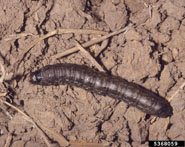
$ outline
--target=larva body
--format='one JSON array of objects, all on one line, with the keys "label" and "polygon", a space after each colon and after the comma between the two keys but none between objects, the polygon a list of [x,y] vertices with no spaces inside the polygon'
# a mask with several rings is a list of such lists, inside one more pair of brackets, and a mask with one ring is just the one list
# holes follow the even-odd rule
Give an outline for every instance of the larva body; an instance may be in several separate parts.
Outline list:
[{"label": "larva body", "polygon": [[172,115],[172,108],[168,102],[168,101],[152,92],[136,84],[131,83],[120,77],[107,75],[106,73],[100,72],[83,65],[70,64],[61,64],[49,65],[42,68],[32,73],[31,74],[30,80],[32,84],[43,85],[43,86],[56,85],[54,86],[67,84],[73,86],[80,87],[86,90],[96,93],[100,95],[106,95],[116,99],[122,100],[131,106],[133,106],[148,114],[153,115],[160,117],[167,117]]}]

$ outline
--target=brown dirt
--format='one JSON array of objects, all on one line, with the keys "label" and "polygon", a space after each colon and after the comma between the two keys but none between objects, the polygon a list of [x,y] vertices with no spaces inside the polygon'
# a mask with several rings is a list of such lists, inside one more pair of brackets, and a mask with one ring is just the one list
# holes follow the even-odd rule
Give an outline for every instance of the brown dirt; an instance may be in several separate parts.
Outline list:
[{"label": "brown dirt", "polygon": [[[14,63],[25,48],[28,45],[34,40],[34,36],[44,34],[58,28],[68,29],[92,29],[108,31],[113,31],[124,27],[130,22],[134,23],[137,27],[131,29],[125,34],[120,34],[111,38],[106,48],[98,55],[98,50],[100,44],[96,45],[96,49],[91,51],[99,63],[105,67],[114,75],[118,75],[128,80],[139,84],[165,97],[171,97],[185,81],[185,0],[174,0],[164,1],[152,0],[148,3],[144,0],[114,0],[110,1],[102,0],[69,0],[33,1],[7,0],[5,1],[0,1],[0,51],[1,61],[6,69],[7,73],[5,82],[1,86],[1,92],[6,91],[10,91],[6,99],[7,100],[28,114],[35,121],[63,135],[67,140],[71,141],[91,143],[98,143],[115,147],[119,146],[124,147],[147,146],[149,140],[185,140],[185,90],[181,89],[174,98],[170,102],[174,109],[174,113],[172,117],[168,119],[159,118],[155,121],[151,121],[154,116],[147,116],[135,108],[129,107],[123,102],[119,102],[110,98],[90,93],[78,88],[65,86],[52,87],[46,87],[31,85],[28,81],[28,73],[37,69],[45,65],[63,62],[82,64],[86,64],[92,68],[92,65],[88,59],[81,56],[81,53],[75,53],[69,56],[53,61],[51,56],[74,46],[77,39],[80,42],[88,41],[94,35],[76,35],[72,34],[56,35],[38,43],[25,57],[21,64],[17,75],[12,79],[12,74],[14,67]],[[4,146],[9,135],[10,137],[9,143],[11,147],[43,147],[47,146],[36,128],[21,115],[11,108],[0,103],[0,146]],[[27,37],[21,36],[15,39],[12,35],[19,35],[25,33],[29,33]],[[53,143],[57,141],[47,134]]]}]

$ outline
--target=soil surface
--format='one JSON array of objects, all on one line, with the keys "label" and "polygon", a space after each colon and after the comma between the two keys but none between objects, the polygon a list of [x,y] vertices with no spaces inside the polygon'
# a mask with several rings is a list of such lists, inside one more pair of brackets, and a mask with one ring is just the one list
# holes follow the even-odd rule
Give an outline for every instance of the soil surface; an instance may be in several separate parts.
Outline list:
[{"label": "soil surface", "polygon": [[[150,1],[141,0],[51,0],[47,1],[43,0],[38,1],[16,0],[0,1],[0,60],[6,71],[5,81],[0,85],[0,93],[8,92],[7,96],[1,98],[12,104],[27,114],[40,126],[44,126],[64,136],[67,141],[69,141],[69,146],[99,146],[126,147],[148,147],[148,140],[185,140],[185,90],[182,86],[185,80],[185,0],[151,0]],[[74,53],[65,57],[52,61],[52,56],[64,51],[75,46],[76,41],[83,43],[100,36],[92,34],[72,34],[55,35],[41,41],[32,48],[24,57],[16,71],[15,65],[18,57],[23,53],[24,49],[32,43],[36,37],[41,36],[56,29],[86,29],[101,30],[107,32],[112,32],[125,27],[131,23],[135,25],[125,34],[121,33],[108,39],[108,44],[101,50],[103,45],[99,43],[86,49],[95,57],[96,61],[112,75],[118,75],[130,81],[141,85],[162,96],[167,99],[171,99],[170,103],[173,108],[173,115],[169,118],[154,118],[121,101],[115,100],[107,96],[101,96],[76,87],[72,87],[65,85],[48,87],[33,85],[29,82],[29,73],[49,64],[62,63],[67,63],[84,64],[90,67],[95,68],[88,58],[80,52]],[[0,146],[23,147],[43,147],[47,146],[45,141],[38,130],[25,116],[6,105],[0,102]],[[49,140],[52,146],[65,146],[44,129],[42,128]]]}]

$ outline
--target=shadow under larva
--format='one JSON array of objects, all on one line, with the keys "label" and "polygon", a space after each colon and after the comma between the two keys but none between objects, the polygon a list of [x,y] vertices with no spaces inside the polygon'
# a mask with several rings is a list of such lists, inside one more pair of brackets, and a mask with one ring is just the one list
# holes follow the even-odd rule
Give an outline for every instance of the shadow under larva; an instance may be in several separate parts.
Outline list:
[{"label": "shadow under larva", "polygon": [[167,117],[172,115],[173,110],[169,103],[166,99],[161,97],[141,86],[130,82],[118,76],[111,76],[105,73],[97,71],[87,66],[67,63],[62,64],[48,65],[30,74],[30,82],[33,84],[46,86],[55,85],[54,86],[67,84],[73,86],[80,87],[88,91],[96,93],[100,95],[106,95],[116,99],[122,100],[131,106],[133,106],[148,114],[153,115],[160,117]]}]

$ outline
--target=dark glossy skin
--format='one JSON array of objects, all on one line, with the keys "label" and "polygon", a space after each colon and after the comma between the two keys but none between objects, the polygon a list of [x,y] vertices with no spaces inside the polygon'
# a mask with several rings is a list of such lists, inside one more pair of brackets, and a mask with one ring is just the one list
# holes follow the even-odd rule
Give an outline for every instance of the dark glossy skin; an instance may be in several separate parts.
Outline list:
[{"label": "dark glossy skin", "polygon": [[146,89],[145,88],[133,83],[131,83],[120,77],[107,75],[106,73],[100,72],[83,65],[69,64],[57,64],[53,65],[49,65],[44,67],[40,69],[35,72],[31,73],[30,82],[33,84],[46,86],[55,85],[54,86],[67,84],[73,86],[80,87],[88,91],[96,93],[100,95],[106,95],[116,99],[122,100],[131,106],[133,106],[148,114],[153,115],[160,117],[167,117],[172,115],[172,108],[166,99],[165,99]]}]

